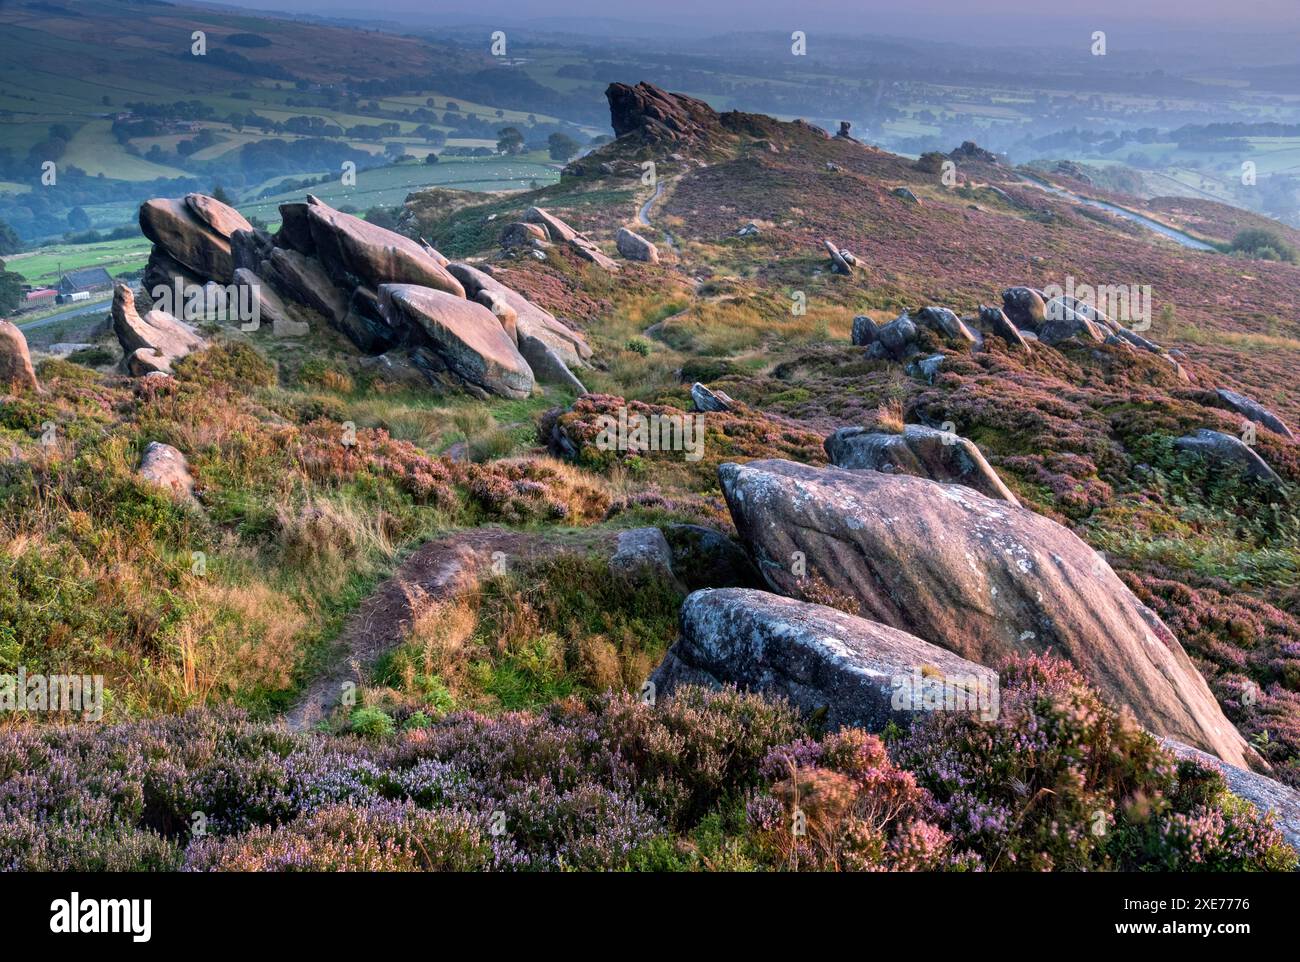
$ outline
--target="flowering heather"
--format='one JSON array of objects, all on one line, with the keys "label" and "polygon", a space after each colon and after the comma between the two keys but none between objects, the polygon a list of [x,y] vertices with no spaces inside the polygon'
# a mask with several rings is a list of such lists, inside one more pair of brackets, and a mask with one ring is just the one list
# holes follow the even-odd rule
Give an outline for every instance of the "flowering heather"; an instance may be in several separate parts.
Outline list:
[{"label": "flowering heather", "polygon": [[1225,793],[1219,776],[1193,764],[1175,764],[1147,737],[1105,708],[1069,668],[1035,660],[1012,668],[998,723],[931,716],[889,752],[881,738],[853,729],[815,737],[787,704],[755,695],[687,688],[651,707],[627,694],[563,700],[540,712],[458,713],[390,735],[371,737],[288,732],[227,709],[101,728],[31,728],[0,735],[0,867],[11,869],[229,870],[288,871],[626,869],[636,867],[882,870],[1061,868],[1286,868],[1290,863],[1271,824]]}]

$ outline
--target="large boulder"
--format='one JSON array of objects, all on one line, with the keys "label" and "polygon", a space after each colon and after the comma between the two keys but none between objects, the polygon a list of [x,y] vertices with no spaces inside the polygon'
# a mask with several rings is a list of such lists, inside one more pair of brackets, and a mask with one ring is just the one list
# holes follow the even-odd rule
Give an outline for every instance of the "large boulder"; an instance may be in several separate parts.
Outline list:
[{"label": "large boulder", "polygon": [[996,307],[981,305],[979,312],[980,322],[990,333],[1003,339],[1011,346],[1029,350],[1029,343],[1018,328],[1012,323],[1003,310]]},{"label": "large boulder", "polygon": [[542,208],[536,207],[530,207],[524,215],[524,223],[540,225],[550,240],[557,243],[572,241],[580,236],[578,232],[559,217]]},{"label": "large boulder", "polygon": [[673,570],[688,589],[734,587],[758,588],[764,583],[743,547],[717,530],[694,524],[672,524],[662,529],[672,551]]},{"label": "large boulder", "polygon": [[616,238],[616,245],[619,252],[622,256],[630,260],[654,263],[659,262],[659,253],[656,245],[628,229],[624,227],[619,229]]},{"label": "large boulder", "polygon": [[979,339],[961,319],[950,309],[937,306],[928,306],[917,312],[912,319],[917,325],[928,329],[948,340],[968,344],[976,344]]},{"label": "large boulder", "polygon": [[1290,441],[1294,442],[1296,438],[1290,427],[1275,414],[1252,398],[1234,391],[1220,388],[1215,390],[1220,400],[1235,411],[1250,420],[1260,424]]},{"label": "large boulder", "polygon": [[[207,198],[212,206],[205,205],[210,222],[195,212],[196,205],[188,203],[186,199],[155,198],[143,202],[139,211],[139,222],[143,234],[171,258],[201,281],[214,280],[225,285],[231,281],[234,268],[229,234],[223,234],[212,226],[213,222],[225,226],[235,223],[233,218],[216,214],[215,208],[220,202]],[[236,218],[243,219],[235,212],[227,208]]]},{"label": "large boulder", "polygon": [[522,334],[517,337],[518,350],[532,370],[535,380],[539,383],[557,385],[579,396],[587,393],[587,389],[552,348],[545,342],[529,334]]},{"label": "large boulder", "polygon": [[832,727],[853,726],[880,732],[892,719],[906,727],[927,704],[933,708],[969,710],[995,718],[999,706],[997,673],[902,631],[830,608],[743,587],[699,590],[687,597],[681,611],[679,637],[651,677],[657,695],[669,694],[680,684],[724,685],[782,696],[806,713],[825,712],[825,722]]},{"label": "large boulder", "polygon": [[500,295],[516,313],[516,324],[519,335],[530,335],[547,344],[569,368],[579,366],[593,354],[584,337],[558,320],[551,314],[487,273],[469,264],[453,262],[446,269],[462,283],[468,297],[479,300],[484,292]]},{"label": "large boulder", "polygon": [[1193,434],[1179,438],[1175,443],[1177,449],[1192,456],[1273,485],[1282,485],[1282,480],[1258,453],[1236,436],[1209,429],[1199,429]]},{"label": "large boulder", "polygon": [[1036,331],[1046,318],[1046,307],[1044,299],[1039,292],[1034,289],[1022,286],[1009,288],[1002,291],[1003,311],[1009,319],[1018,329]]},{"label": "large boulder", "polygon": [[549,240],[546,229],[542,225],[523,222],[513,222],[503,229],[500,239],[500,243],[503,248],[508,249],[523,247],[534,247]]},{"label": "large boulder", "polygon": [[1059,297],[1048,302],[1045,307],[1046,318],[1037,328],[1038,339],[1043,343],[1054,345],[1070,339],[1079,339],[1090,340],[1095,343],[1103,343],[1107,335],[1100,324],[1092,319],[1085,313],[1077,310]]},{"label": "large boulder", "polygon": [[210,196],[197,193],[192,193],[185,196],[184,201],[194,215],[216,233],[229,241],[237,230],[252,231],[253,227],[248,220],[234,208]]},{"label": "large boulder", "polygon": [[164,489],[177,499],[186,500],[192,497],[195,483],[183,454],[173,446],[155,441],[148,444],[145,449],[137,473],[144,480]]},{"label": "large boulder", "polygon": [[423,331],[435,352],[451,371],[465,381],[489,393],[512,398],[527,398],[533,389],[534,379],[531,369],[492,312],[478,303],[448,293],[417,285],[385,284],[378,291],[381,310],[393,329],[410,323]]},{"label": "large boulder", "polygon": [[317,257],[336,282],[352,277],[374,290],[384,284],[406,284],[423,286],[464,298],[464,287],[417,242],[354,216],[334,209],[309,196],[307,218]]},{"label": "large boulder", "polygon": [[990,666],[1012,655],[1055,652],[1072,660],[1111,702],[1130,707],[1139,721],[1154,733],[1179,739],[1243,767],[1256,756],[1224,716],[1206,684],[1172,633],[1138,600],[1098,553],[1060,524],[1006,501],[991,499],[965,486],[944,484],[900,474],[811,467],[777,459],[720,466],[720,483],[737,527],[770,586],[786,595],[799,595],[808,579],[819,579],[830,592],[855,600],[861,614]]},{"label": "large boulder", "polygon": [[851,344],[858,346],[868,346],[874,343],[878,338],[879,327],[873,319],[866,315],[858,315],[853,318],[851,333]]},{"label": "large boulder", "polygon": [[9,390],[39,390],[39,385],[34,370],[25,336],[17,326],[6,320],[0,319],[0,391]]},{"label": "large boulder", "polygon": [[732,410],[736,402],[724,392],[711,389],[699,382],[694,382],[691,387],[690,393],[695,411],[704,413],[715,412],[723,412]]},{"label": "large boulder", "polygon": [[147,356],[160,356],[166,359],[165,363],[144,365],[137,377],[152,370],[169,371],[171,362],[206,346],[206,341],[188,325],[165,311],[155,308],[140,316],[136,308],[133,290],[128,285],[119,283],[115,288],[111,311],[113,330],[123,350],[127,368],[132,374],[130,359],[137,351],[145,350]]},{"label": "large boulder", "polygon": [[611,125],[617,138],[637,141],[642,145],[673,149],[713,147],[724,139],[717,113],[705,102],[680,94],[671,93],[643,81],[634,86],[621,83],[611,83],[605,90],[610,109]]},{"label": "large boulder", "polygon": [[906,425],[902,434],[874,432],[862,427],[841,428],[827,438],[824,446],[831,463],[841,468],[911,475],[940,482],[963,484],[990,497],[1019,504],[1017,499],[1001,480],[974,443],[955,434],[920,425]]}]

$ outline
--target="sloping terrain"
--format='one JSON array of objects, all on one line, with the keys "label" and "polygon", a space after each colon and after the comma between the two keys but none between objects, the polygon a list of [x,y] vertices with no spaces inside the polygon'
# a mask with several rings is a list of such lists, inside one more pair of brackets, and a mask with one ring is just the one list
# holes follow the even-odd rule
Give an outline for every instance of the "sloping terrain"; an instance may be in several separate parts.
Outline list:
[{"label": "sloping terrain", "polygon": [[[25,808],[6,862],[35,867],[93,837],[101,864],[132,867],[313,868],[1285,868],[1295,864],[1280,835],[1196,762],[1176,763],[1148,733],[1178,715],[1177,737],[1254,769],[1284,802],[1300,777],[1300,451],[1284,424],[1297,425],[1300,267],[1187,250],[1127,222],[1036,190],[971,149],[953,152],[959,180],[807,125],[712,109],[647,86],[612,86],[613,142],[569,165],[559,185],[483,200],[438,191],[411,197],[395,239],[315,202],[287,205],[280,234],[204,235],[226,271],[249,251],[310,332],[297,338],[200,322],[208,345],[171,361],[171,374],[123,376],[121,332],[74,360],[37,360],[41,389],[15,390],[0,407],[8,511],[0,524],[0,652],[6,664],[104,673],[112,738],[70,731],[44,757],[34,730],[6,736],[19,765],[0,768],[0,785],[29,765],[96,766],[172,786],[168,804],[104,813],[101,786],[68,782]],[[942,711],[839,734],[767,696],[685,689],[656,708],[642,686],[674,640],[683,589],[764,588],[821,611],[808,624],[886,621],[900,651],[957,653],[1003,672],[998,718]],[[918,460],[924,481],[871,471],[880,499],[793,494],[756,521],[743,511],[731,463],[761,460],[772,475],[853,478],[821,441],[841,426],[899,435],[907,423],[973,442],[1022,509],[971,492],[938,455]],[[477,333],[562,328],[591,349],[566,359],[584,393],[534,354],[532,392],[483,390],[457,339],[425,316],[390,340],[392,289],[437,284]],[[490,522],[529,535],[461,591],[413,600],[405,591],[442,558],[437,539]],[[1036,290],[1068,285],[1151,287],[1145,317],[1029,316]],[[886,591],[864,574],[854,511],[902,512],[918,490],[945,510],[916,511],[909,538],[877,542],[901,575]],[[1018,599],[1014,613],[972,593],[958,553],[931,551],[955,505],[979,518],[993,587]],[[360,684],[325,725],[352,735],[286,734],[266,720],[345,678]],[[148,441],[174,445],[193,473],[193,498],[176,498],[135,473]],[[637,416],[677,426],[670,444],[608,443],[610,426]],[[796,704],[827,703],[847,681],[795,663]],[[1176,680],[1150,705],[1119,677],[1121,660]],[[664,533],[609,557],[559,546],[608,544],[647,526]],[[956,637],[943,598],[979,613],[979,643]],[[656,258],[615,257],[621,227],[656,245]],[[1059,657],[1092,637],[1115,647],[1116,659]],[[217,769],[250,785],[267,770],[266,791],[209,789]],[[181,812],[213,815],[213,839],[188,838]],[[228,702],[256,717],[204,710],[168,721],[137,718]],[[157,234],[154,266],[196,253]],[[1050,598],[1035,609],[1033,572],[1055,565]],[[809,807],[817,832],[792,835],[788,808]],[[355,319],[372,285],[382,305],[362,333]],[[904,589],[929,607],[902,610]],[[370,593],[412,551],[397,579]],[[504,838],[486,819],[505,811]]]}]

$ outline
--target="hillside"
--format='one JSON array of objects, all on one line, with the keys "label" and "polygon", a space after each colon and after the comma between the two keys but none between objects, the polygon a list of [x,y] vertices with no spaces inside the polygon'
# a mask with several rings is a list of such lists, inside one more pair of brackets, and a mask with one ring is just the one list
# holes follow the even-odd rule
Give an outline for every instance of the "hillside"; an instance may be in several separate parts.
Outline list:
[{"label": "hillside", "polygon": [[[559,182],[515,194],[415,191],[390,233],[311,195],[283,203],[274,235],[203,194],[149,200],[139,218],[152,245],[146,287],[229,285],[256,298],[262,317],[183,317],[177,305],[120,287],[105,332],[69,358],[0,354],[11,391],[0,405],[0,485],[11,505],[0,520],[0,665],[103,675],[105,727],[44,732],[40,714],[6,717],[0,783],[22,817],[0,846],[0,864],[47,869],[71,851],[85,868],[1202,870],[1293,869],[1300,835],[1300,446],[1298,265],[1189,249],[1127,220],[1041,190],[971,143],[948,154],[956,175],[802,123],[727,110],[642,83],[607,88],[615,139],[567,165]],[[898,704],[900,677],[982,700],[975,711]],[[639,416],[669,427],[665,444],[628,441],[626,425]],[[1134,293],[1121,312],[1082,296],[1083,285]],[[59,774],[35,799],[23,766]],[[192,811],[207,813],[209,835],[190,834]],[[814,832],[790,827],[806,807]]]}]

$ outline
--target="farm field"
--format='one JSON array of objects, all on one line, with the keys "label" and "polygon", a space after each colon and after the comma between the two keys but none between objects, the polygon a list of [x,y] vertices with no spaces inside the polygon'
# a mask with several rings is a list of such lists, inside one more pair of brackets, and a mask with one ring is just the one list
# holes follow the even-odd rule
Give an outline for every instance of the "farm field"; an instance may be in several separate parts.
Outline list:
[{"label": "farm field", "polygon": [[144,237],[135,237],[101,243],[81,245],[63,244],[46,246],[29,253],[13,255],[5,258],[6,269],[20,274],[33,286],[53,286],[63,273],[85,268],[102,267],[114,275],[143,269],[148,257],[151,245]]}]

